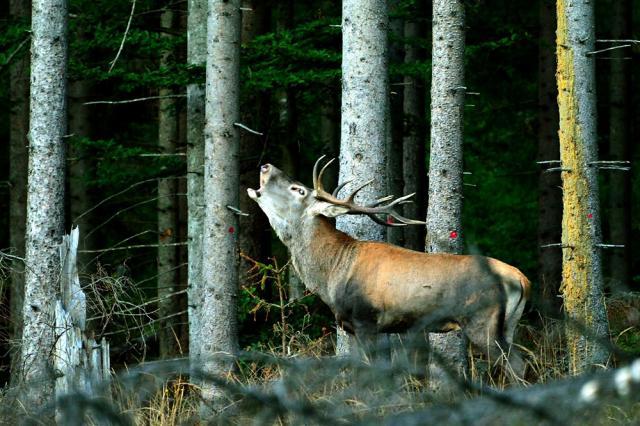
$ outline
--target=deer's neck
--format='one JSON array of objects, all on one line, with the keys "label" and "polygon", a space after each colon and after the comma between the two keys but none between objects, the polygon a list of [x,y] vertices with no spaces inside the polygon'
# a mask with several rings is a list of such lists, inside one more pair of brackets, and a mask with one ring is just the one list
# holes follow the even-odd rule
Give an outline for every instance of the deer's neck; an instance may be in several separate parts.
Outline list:
[{"label": "deer's neck", "polygon": [[347,281],[357,250],[357,241],[335,228],[334,224],[324,217],[314,217],[305,222],[299,238],[293,238],[289,247],[294,265],[306,287],[311,291],[319,295],[322,300],[330,306],[333,306],[333,287]]}]

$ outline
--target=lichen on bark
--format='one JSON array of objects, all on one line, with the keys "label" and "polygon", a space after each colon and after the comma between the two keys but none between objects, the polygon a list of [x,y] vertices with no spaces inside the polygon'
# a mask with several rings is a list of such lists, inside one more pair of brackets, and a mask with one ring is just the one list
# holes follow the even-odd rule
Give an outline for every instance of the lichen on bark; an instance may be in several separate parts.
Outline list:
[{"label": "lichen on bark", "polygon": [[563,202],[562,236],[563,250],[563,270],[561,290],[564,300],[564,308],[567,318],[567,344],[569,359],[569,371],[575,375],[594,365],[606,364],[608,353],[599,340],[608,338],[608,326],[602,286],[601,251],[598,245],[601,241],[598,195],[597,166],[596,109],[595,83],[593,57],[587,53],[594,50],[595,34],[593,23],[593,5],[587,1],[569,2],[558,0],[557,5],[557,77],[560,126],[559,130],[560,154],[562,168]]}]

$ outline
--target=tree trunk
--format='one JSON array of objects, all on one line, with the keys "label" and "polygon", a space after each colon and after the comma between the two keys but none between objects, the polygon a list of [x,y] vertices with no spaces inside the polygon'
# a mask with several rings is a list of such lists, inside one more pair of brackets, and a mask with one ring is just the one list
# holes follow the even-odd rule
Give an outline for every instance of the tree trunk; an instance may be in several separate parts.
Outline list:
[{"label": "tree trunk", "polygon": [[[558,296],[562,269],[562,252],[556,247],[540,247],[544,245],[558,243],[561,237],[562,197],[560,177],[559,173],[548,173],[543,169],[539,174],[538,185],[539,190],[538,205],[538,280],[541,292],[536,302],[543,314],[556,318],[560,316],[561,304]],[[555,36],[555,19],[554,0],[539,0],[539,27],[540,33],[538,47],[538,161],[558,160],[559,156],[559,148],[557,132],[558,124],[558,114],[556,101],[554,40]]]},{"label": "tree trunk", "polygon": [[[403,179],[403,93],[401,89],[402,77],[398,75],[391,79],[388,90],[389,96],[389,112],[387,130],[388,135],[387,144],[387,165],[388,193],[398,196],[402,193],[404,184]],[[389,20],[389,37],[394,41],[389,42],[389,64],[397,64],[403,63],[403,46],[400,41],[404,33],[404,23],[402,18],[393,16],[399,4],[399,0],[389,0],[389,12],[391,16]],[[387,230],[387,242],[395,245],[404,246],[404,227],[392,227]]]},{"label": "tree trunk", "polygon": [[[9,212],[10,244],[13,255],[24,258],[25,246],[25,240],[28,154],[27,147],[28,142],[27,137],[29,126],[29,54],[15,58],[10,65],[10,139],[9,180],[11,185],[10,189]],[[14,341],[19,342],[22,335],[23,321],[22,315],[24,292],[24,264],[20,261],[13,261],[11,265],[10,314],[13,326],[12,337]],[[25,0],[10,0],[10,13],[13,19],[26,19],[29,15],[29,2]],[[20,380],[20,348],[13,348],[12,355],[11,382],[15,384]]]},{"label": "tree trunk", "polygon": [[[80,139],[90,137],[91,114],[88,107],[82,104],[88,100],[91,91],[90,82],[86,80],[78,80],[69,83],[69,133],[74,136],[69,146],[69,193],[70,215],[72,224],[79,227],[81,235],[89,234],[92,230],[89,214],[86,214],[92,206],[88,191],[87,184],[91,167],[89,158],[86,151],[81,144]],[[85,266],[91,259],[91,255],[79,253],[78,258],[78,267],[81,274],[85,271]],[[93,249],[88,238],[82,238],[80,242],[80,250]]]},{"label": "tree trunk", "polygon": [[[463,114],[465,94],[464,80],[465,18],[464,6],[462,0],[433,0],[433,31],[431,101],[431,144],[429,174],[429,196],[426,223],[427,234],[426,241],[426,252],[462,253],[463,247],[461,215],[462,211],[463,141]],[[451,332],[444,334],[433,333],[429,335],[431,350],[439,352],[445,365],[441,366],[438,362],[432,361],[430,367],[430,386],[437,391],[444,393],[452,391],[454,384],[446,379],[445,369],[452,369],[460,375],[464,375],[467,369],[466,343],[460,332]]]},{"label": "tree trunk", "polygon": [[[402,152],[403,156],[403,167],[402,165],[404,187],[401,193],[406,194],[417,193],[414,203],[404,204],[404,216],[410,218],[426,217],[424,194],[426,174],[425,165],[425,131],[424,88],[421,80],[412,75],[406,75],[404,79],[403,94],[404,127]],[[421,52],[415,41],[421,36],[421,24],[415,20],[406,19],[404,26],[404,35],[407,40],[405,44],[405,55],[404,60],[405,64],[411,64],[421,59]],[[423,250],[425,238],[424,230],[419,227],[408,226],[403,228],[404,232],[404,246],[413,250]]]},{"label": "tree trunk", "polygon": [[[238,264],[237,239],[238,217],[228,206],[237,208],[239,201],[239,129],[233,124],[239,121],[239,66],[241,25],[240,0],[210,0],[208,4],[207,37],[207,66],[205,138],[205,174],[204,179],[205,213],[203,251],[204,296],[200,338],[206,342],[201,348],[203,372],[209,375],[223,376],[231,371],[234,363],[231,358],[238,351],[236,310],[237,306]],[[223,403],[223,390],[209,382],[202,383],[203,409],[218,406]]]},{"label": "tree trunk", "polygon": [[[610,281],[611,290],[615,292],[628,291],[629,287],[630,266],[629,257],[629,235],[631,235],[631,205],[630,201],[631,187],[630,174],[612,169],[610,177],[609,224],[610,241],[614,244],[624,245],[623,249],[612,250],[610,254]],[[615,49],[609,53],[612,58],[610,62],[609,153],[610,160],[616,161],[627,161],[631,159],[629,146],[630,136],[630,120],[631,66],[630,62],[623,59],[629,52],[625,49]],[[627,0],[618,0],[613,2],[611,13],[612,21],[612,30],[611,34],[613,39],[631,39],[631,27],[630,22],[632,15],[631,2]]]},{"label": "tree trunk", "polygon": [[[323,154],[330,158],[335,158],[339,156],[339,140],[340,136],[338,123],[340,119],[339,114],[339,101],[331,89],[326,95],[325,99],[320,106],[320,121],[319,125],[320,139]],[[331,167],[325,171],[324,178],[326,188],[335,188],[338,184],[339,167]]]},{"label": "tree trunk", "polygon": [[[188,220],[188,297],[190,369],[194,377],[200,368],[201,338],[201,313],[203,301],[203,279],[202,275],[204,218],[204,134],[205,112],[205,87],[201,84],[192,83],[187,86],[187,186]],[[189,0],[188,5],[187,38],[187,61],[190,66],[204,67],[206,59],[207,21],[207,0]]]},{"label": "tree trunk", "polygon": [[[343,35],[342,58],[342,102],[340,164],[340,182],[355,179],[361,183],[372,180],[372,184],[364,188],[360,193],[359,200],[373,200],[387,195],[387,163],[386,148],[389,100],[388,89],[388,48],[387,43],[388,17],[386,0],[373,0],[365,3],[354,0],[344,0],[342,8],[342,31]],[[357,239],[385,241],[386,237],[386,227],[374,223],[366,216],[348,216],[338,217],[337,228]],[[352,346],[344,341],[345,333],[339,333],[337,349],[339,354],[343,354]]]},{"label": "tree trunk", "polygon": [[66,73],[67,51],[66,25],[67,9],[65,0],[34,0],[32,10],[32,30],[29,146],[30,150],[27,201],[25,290],[23,314],[24,322],[22,341],[22,352],[23,374],[26,386],[22,398],[23,406],[36,410],[54,408],[54,378],[50,355],[55,343],[56,334],[54,328],[54,301],[58,290],[58,277],[60,272],[58,247],[62,238],[64,226],[64,193],[65,169],[64,136],[66,132]]},{"label": "tree trunk", "polygon": [[601,262],[601,233],[598,197],[597,154],[595,70],[595,57],[589,54],[595,47],[594,3],[585,0],[569,2],[557,0],[557,77],[560,126],[559,134],[563,192],[562,242],[563,246],[563,278],[561,291],[564,297],[564,306],[568,322],[566,331],[569,359],[569,371],[573,374],[578,374],[594,365],[607,363],[608,353],[605,347],[595,339],[608,339],[608,324],[604,301]]},{"label": "tree trunk", "polygon": [[[266,215],[262,214],[257,204],[247,196],[246,191],[241,190],[239,195],[240,199],[240,210],[250,215],[240,217],[239,242],[241,253],[255,260],[266,262],[268,257],[270,234],[270,229]],[[265,138],[246,131],[240,131],[240,188],[252,187],[257,182],[260,157]],[[243,45],[250,43],[256,35],[262,34],[266,31],[268,24],[269,11],[265,6],[264,2],[255,0],[243,0],[241,41]],[[241,117],[241,122],[251,128],[260,131],[266,126],[263,117],[268,117],[269,95],[263,92],[258,92],[248,96],[243,105]],[[241,285],[247,284],[251,263],[241,258],[240,262],[239,281]]]},{"label": "tree trunk", "polygon": [[[179,354],[179,348],[177,318],[170,316],[176,311],[177,299],[172,294],[176,292],[178,284],[178,252],[175,246],[161,246],[175,243],[177,235],[177,181],[173,176],[158,179],[157,219],[158,223],[158,236],[157,287],[159,327],[158,337],[160,358],[167,358],[174,357]],[[176,99],[171,97],[174,93],[173,89],[162,87],[159,91],[158,120],[158,152],[162,154],[173,154],[176,150],[178,134],[178,127],[177,104]],[[161,15],[160,20],[161,28],[169,30],[174,29],[174,12],[167,8]],[[165,67],[175,60],[175,52],[168,50],[163,52],[160,61],[160,67]],[[161,35],[165,38],[171,37],[168,32]]]}]

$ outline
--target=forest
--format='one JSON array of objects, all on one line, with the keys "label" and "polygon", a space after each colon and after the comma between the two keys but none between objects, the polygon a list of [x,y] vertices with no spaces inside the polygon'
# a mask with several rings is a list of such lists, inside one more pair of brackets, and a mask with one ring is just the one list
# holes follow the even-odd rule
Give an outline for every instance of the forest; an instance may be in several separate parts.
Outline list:
[{"label": "forest", "polygon": [[640,258],[640,177],[636,166],[640,100],[640,5],[632,0],[342,0],[10,0],[0,5],[0,139],[0,263],[0,424],[121,425],[230,424],[473,424],[640,424]]}]

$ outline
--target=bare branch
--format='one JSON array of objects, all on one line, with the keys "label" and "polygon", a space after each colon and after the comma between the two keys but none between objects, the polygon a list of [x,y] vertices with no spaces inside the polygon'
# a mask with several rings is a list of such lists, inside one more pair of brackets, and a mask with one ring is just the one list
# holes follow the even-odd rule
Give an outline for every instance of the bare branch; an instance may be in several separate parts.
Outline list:
[{"label": "bare branch", "polygon": [[178,243],[158,244],[145,244],[133,245],[121,247],[114,247],[102,249],[88,250],[78,250],[79,253],[102,253],[106,252],[127,250],[131,249],[150,248],[166,247],[179,246],[187,246],[189,242],[176,242]]},{"label": "bare branch", "polygon": [[108,71],[110,73],[114,67],[122,51],[129,31],[134,14],[136,4],[136,0],[132,0],[132,6],[129,18],[127,24],[120,46],[116,55],[112,62]]},{"label": "bare branch", "polygon": [[89,105],[110,104],[108,105],[122,104],[126,104],[154,100],[172,98],[186,98],[186,94],[173,94],[175,95],[152,96],[131,99],[125,100],[117,100],[111,101],[105,100],[97,101],[93,101],[82,103],[86,106]]},{"label": "bare branch", "polygon": [[263,136],[264,134],[255,130],[252,129],[241,123],[237,122],[236,121],[233,125],[244,130],[248,132],[259,136]]},{"label": "bare branch", "polygon": [[620,45],[594,51],[587,52],[586,55],[588,56],[592,56],[597,54],[600,53],[613,50],[622,48],[631,47],[631,44],[626,44],[624,45]]}]

